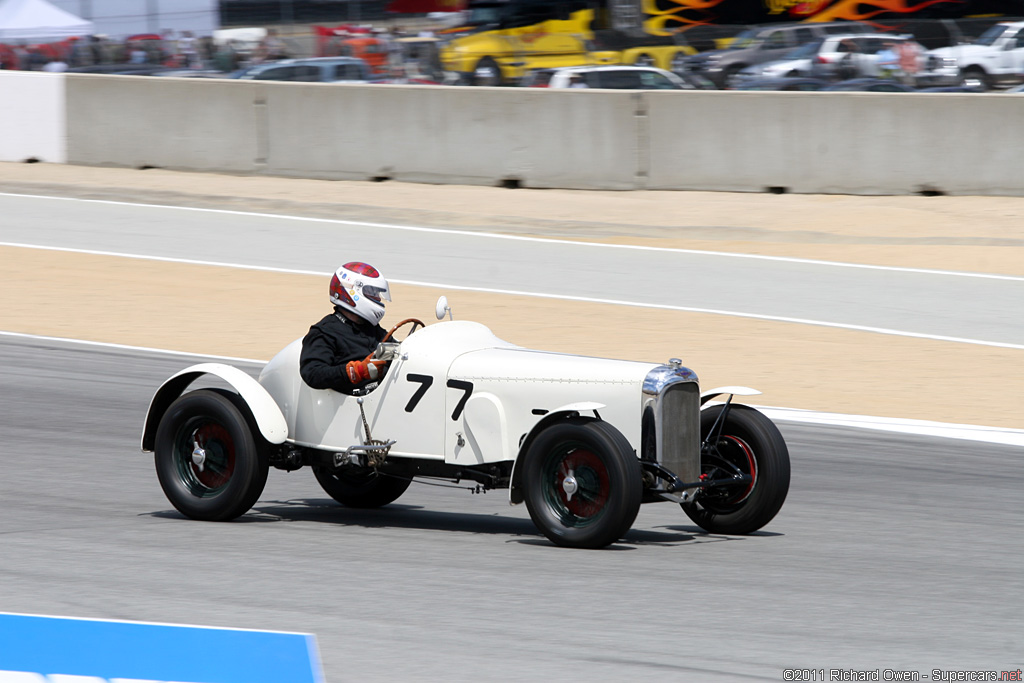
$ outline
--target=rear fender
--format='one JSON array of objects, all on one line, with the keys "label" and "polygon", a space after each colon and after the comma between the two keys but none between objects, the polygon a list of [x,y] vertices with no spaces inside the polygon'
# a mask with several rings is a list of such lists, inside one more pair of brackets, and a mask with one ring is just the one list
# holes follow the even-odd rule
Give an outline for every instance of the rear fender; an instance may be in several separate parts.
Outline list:
[{"label": "rear fender", "polygon": [[700,402],[701,406],[711,399],[721,395],[740,396],[750,396],[763,394],[762,392],[752,388],[741,386],[722,386],[701,393],[700,398]]},{"label": "rear fender", "polygon": [[213,375],[227,382],[241,397],[248,407],[263,438],[271,444],[282,444],[288,435],[287,423],[279,407],[269,393],[255,379],[233,366],[217,363],[205,363],[192,366],[180,371],[163,383],[152,399],[146,419],[141,444],[142,451],[153,451],[157,428],[166,411],[194,380],[204,375]]},{"label": "rear fender", "polygon": [[568,404],[551,411],[535,424],[522,440],[515,460],[510,478],[509,494],[511,505],[522,503],[524,499],[523,494],[519,486],[521,475],[520,463],[522,459],[522,455],[526,452],[537,435],[549,425],[563,419],[580,416],[581,412],[592,412],[595,419],[600,419],[597,409],[604,408],[605,404],[594,402],[579,402]]}]

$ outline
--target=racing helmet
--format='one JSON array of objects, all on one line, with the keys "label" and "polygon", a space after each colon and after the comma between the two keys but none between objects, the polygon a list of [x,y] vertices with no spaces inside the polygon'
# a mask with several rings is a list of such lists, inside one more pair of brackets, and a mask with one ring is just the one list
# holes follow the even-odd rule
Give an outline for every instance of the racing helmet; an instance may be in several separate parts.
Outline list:
[{"label": "racing helmet", "polygon": [[378,324],[385,314],[385,307],[383,301],[391,301],[388,283],[373,266],[362,262],[349,262],[338,268],[332,278],[330,288],[330,299],[333,304],[349,310],[374,325]]}]

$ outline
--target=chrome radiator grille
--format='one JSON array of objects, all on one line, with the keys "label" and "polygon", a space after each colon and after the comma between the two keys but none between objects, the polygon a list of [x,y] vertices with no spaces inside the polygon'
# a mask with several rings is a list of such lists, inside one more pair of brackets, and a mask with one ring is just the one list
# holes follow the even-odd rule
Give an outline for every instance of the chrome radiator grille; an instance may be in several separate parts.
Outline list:
[{"label": "chrome radiator grille", "polygon": [[681,382],[667,385],[655,399],[657,457],[660,463],[685,482],[696,482],[700,476],[700,401],[699,388],[697,382]]}]

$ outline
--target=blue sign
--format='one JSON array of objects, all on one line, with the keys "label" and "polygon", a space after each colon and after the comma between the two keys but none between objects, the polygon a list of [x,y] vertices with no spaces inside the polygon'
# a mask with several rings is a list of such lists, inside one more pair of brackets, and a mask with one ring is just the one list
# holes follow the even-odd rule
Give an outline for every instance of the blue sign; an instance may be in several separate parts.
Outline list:
[{"label": "blue sign", "polygon": [[129,681],[195,683],[324,683],[315,636],[306,634],[117,621],[77,619],[0,613],[0,683],[54,683],[68,676],[90,677],[82,683],[102,683],[106,681]]}]

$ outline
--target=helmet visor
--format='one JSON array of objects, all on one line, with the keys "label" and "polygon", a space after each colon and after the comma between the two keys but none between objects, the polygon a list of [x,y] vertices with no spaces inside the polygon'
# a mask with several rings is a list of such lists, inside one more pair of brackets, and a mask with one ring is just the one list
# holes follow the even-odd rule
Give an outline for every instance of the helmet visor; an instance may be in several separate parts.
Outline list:
[{"label": "helmet visor", "polygon": [[365,285],[362,289],[362,294],[369,299],[378,303],[382,303],[382,299],[390,302],[391,300],[388,288],[386,287],[383,288],[369,285]]}]

